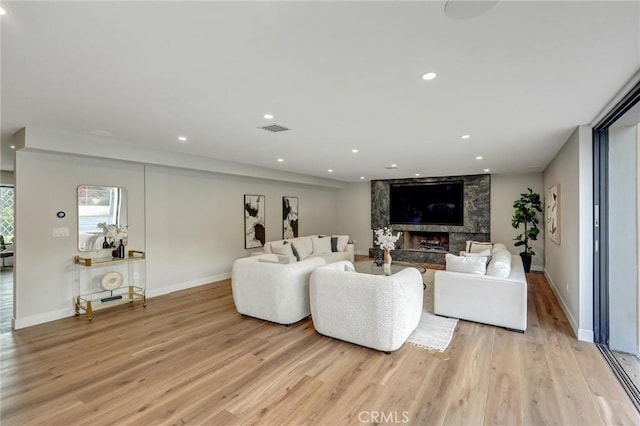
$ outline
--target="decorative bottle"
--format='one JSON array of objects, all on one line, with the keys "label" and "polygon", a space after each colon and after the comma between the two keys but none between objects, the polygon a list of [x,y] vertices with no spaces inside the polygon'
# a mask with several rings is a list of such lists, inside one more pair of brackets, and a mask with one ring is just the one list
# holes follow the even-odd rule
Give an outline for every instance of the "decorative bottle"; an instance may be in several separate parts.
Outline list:
[{"label": "decorative bottle", "polygon": [[110,246],[109,242],[108,242],[106,237],[104,237],[102,248],[105,249],[110,248]]},{"label": "decorative bottle", "polygon": [[123,243],[123,240],[121,239],[117,250],[119,259],[120,258],[124,258],[125,256],[125,247]]}]

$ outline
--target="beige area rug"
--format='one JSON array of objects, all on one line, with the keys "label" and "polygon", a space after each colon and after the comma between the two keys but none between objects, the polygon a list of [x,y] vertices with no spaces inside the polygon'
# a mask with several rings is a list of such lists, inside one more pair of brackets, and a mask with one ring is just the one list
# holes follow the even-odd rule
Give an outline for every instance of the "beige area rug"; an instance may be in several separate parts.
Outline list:
[{"label": "beige area rug", "polygon": [[435,270],[427,269],[423,275],[423,279],[426,286],[424,294],[423,312],[418,326],[408,339],[407,342],[413,345],[441,352],[445,351],[449,344],[453,336],[458,320],[434,315],[433,301],[434,287],[434,278]]}]

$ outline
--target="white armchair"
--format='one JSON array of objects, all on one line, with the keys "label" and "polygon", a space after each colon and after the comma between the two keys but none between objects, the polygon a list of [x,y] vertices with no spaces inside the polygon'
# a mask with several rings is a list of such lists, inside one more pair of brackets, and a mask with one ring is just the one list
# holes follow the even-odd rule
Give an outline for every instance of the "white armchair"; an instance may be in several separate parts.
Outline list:
[{"label": "white armchair", "polygon": [[311,258],[298,262],[286,264],[278,263],[278,256],[273,254],[264,254],[238,259],[234,263],[232,269],[232,290],[234,302],[237,310],[240,314],[246,315],[281,324],[290,325],[310,315],[309,296],[309,280],[312,271],[318,267],[327,264],[323,258]]},{"label": "white armchair", "polygon": [[423,301],[423,283],[421,274],[414,268],[408,268],[390,276],[365,274],[345,270],[345,265],[353,266],[349,261],[341,261],[318,268],[311,274],[310,289],[311,313],[315,329],[321,334],[381,351],[390,352],[399,349],[418,325],[422,313]]}]

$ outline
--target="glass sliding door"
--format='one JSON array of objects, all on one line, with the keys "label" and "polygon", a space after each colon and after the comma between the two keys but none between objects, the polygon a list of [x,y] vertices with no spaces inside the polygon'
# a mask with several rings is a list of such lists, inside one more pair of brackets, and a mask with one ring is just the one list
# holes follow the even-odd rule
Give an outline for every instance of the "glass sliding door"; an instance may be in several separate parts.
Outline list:
[{"label": "glass sliding door", "polygon": [[635,405],[640,410],[640,184],[640,83],[593,129],[594,158],[594,339]]}]

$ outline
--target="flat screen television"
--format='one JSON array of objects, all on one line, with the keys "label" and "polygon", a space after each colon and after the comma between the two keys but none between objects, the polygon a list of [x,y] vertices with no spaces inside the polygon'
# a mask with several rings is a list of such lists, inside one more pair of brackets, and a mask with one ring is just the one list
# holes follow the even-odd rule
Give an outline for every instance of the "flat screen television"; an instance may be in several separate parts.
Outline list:
[{"label": "flat screen television", "polygon": [[390,224],[420,224],[443,225],[463,225],[464,217],[463,200],[464,186],[463,181],[454,181],[450,182],[402,184],[390,184]]}]

